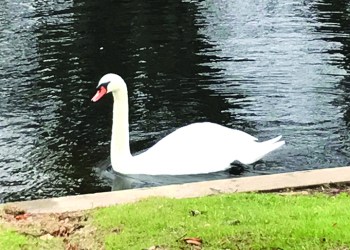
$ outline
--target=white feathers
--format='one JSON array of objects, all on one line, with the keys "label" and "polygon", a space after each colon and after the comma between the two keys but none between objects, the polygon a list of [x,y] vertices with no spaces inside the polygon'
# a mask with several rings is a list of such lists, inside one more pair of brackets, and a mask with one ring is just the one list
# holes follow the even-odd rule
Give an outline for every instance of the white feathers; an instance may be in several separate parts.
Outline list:
[{"label": "white feathers", "polygon": [[264,142],[258,142],[256,138],[244,132],[208,122],[191,124],[178,129],[162,139],[152,147],[143,153],[135,156],[130,155],[129,142],[128,117],[128,108],[127,91],[125,83],[118,75],[112,74],[108,74],[102,78],[104,82],[109,82],[108,87],[109,92],[113,93],[114,101],[113,124],[112,130],[111,153],[112,168],[116,171],[125,174],[173,175],[180,175],[195,174],[215,172],[227,169],[233,161],[239,161],[244,164],[250,164],[256,162],[270,152],[282,146],[285,141],[280,141],[281,135],[275,138]]}]

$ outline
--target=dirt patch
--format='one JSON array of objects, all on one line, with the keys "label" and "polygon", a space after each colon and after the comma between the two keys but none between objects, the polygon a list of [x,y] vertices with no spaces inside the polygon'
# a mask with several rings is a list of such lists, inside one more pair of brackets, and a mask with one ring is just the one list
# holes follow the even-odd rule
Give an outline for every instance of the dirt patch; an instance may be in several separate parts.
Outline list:
[{"label": "dirt patch", "polygon": [[289,188],[276,190],[268,191],[263,191],[260,193],[278,193],[284,195],[297,195],[301,194],[308,195],[312,194],[321,193],[332,196],[337,195],[341,193],[346,193],[350,194],[350,182],[344,182],[342,183],[332,183],[314,186],[305,187],[293,188]]},{"label": "dirt patch", "polygon": [[45,241],[55,240],[61,243],[61,247],[55,244],[57,248],[69,250],[92,249],[102,249],[103,245],[96,232],[96,228],[92,226],[92,224],[89,218],[89,212],[54,213],[46,214],[31,214],[19,208],[11,206],[5,206],[4,209],[0,213],[0,222],[7,227],[13,229],[19,233],[29,237],[33,237]]}]

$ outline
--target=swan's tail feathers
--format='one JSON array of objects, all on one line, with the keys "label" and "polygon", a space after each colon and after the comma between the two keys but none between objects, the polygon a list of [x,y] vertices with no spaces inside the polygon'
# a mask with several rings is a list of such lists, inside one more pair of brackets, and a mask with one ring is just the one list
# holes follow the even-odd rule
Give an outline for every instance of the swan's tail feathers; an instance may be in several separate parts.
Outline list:
[{"label": "swan's tail feathers", "polygon": [[254,152],[251,152],[250,157],[248,157],[242,161],[241,162],[245,164],[251,164],[259,160],[269,153],[277,149],[285,144],[285,141],[281,140],[282,136],[278,136],[278,137],[262,142],[257,142],[255,147],[252,147],[252,151]]},{"label": "swan's tail feathers", "polygon": [[283,137],[281,136],[279,136],[275,138],[261,143],[264,147],[267,152],[266,154],[273,151],[277,149],[285,144],[285,141],[281,140],[279,140]]},{"label": "swan's tail feathers", "polygon": [[277,142],[283,142],[283,144],[281,146],[284,144],[284,141],[280,141],[281,137],[282,138],[281,134],[280,136],[278,136],[272,139],[262,142],[262,144],[273,144]]}]

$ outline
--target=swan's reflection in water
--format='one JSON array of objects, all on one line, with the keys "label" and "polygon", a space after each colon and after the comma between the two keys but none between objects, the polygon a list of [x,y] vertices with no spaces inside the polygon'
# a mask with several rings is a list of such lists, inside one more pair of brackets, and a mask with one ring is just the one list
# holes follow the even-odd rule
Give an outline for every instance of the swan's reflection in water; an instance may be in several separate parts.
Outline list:
[{"label": "swan's reflection in water", "polygon": [[193,182],[197,182],[207,180],[222,179],[229,178],[233,178],[234,176],[225,171],[214,173],[208,174],[186,175],[178,175],[174,176],[170,175],[126,175],[119,173],[113,172],[113,170],[109,170],[112,172],[109,174],[114,176],[111,183],[112,191],[128,189],[140,188],[145,187],[151,187],[167,185],[176,184],[180,184]]},{"label": "swan's reflection in water", "polygon": [[204,181],[233,178],[256,175],[259,174],[269,174],[262,171],[256,169],[262,166],[266,166],[264,162],[261,161],[251,166],[232,165],[232,166],[229,170],[212,173],[191,175],[149,175],[139,174],[127,175],[120,173],[114,171],[111,166],[109,161],[107,160],[97,166],[96,170],[101,178],[107,182],[111,187],[112,191],[140,188],[149,187],[161,186],[175,184],[179,184]]}]

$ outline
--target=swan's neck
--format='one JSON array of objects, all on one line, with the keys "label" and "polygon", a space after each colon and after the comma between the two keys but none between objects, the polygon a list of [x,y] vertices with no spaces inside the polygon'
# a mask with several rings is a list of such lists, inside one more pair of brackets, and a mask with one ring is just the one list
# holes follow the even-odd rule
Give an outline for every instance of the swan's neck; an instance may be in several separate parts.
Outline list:
[{"label": "swan's neck", "polygon": [[128,96],[126,87],[125,85],[125,89],[121,89],[117,92],[113,92],[114,103],[113,106],[113,123],[112,127],[111,150],[111,161],[113,169],[117,171],[125,167],[126,167],[127,163],[131,157],[129,141],[129,123],[128,118],[129,120],[128,114],[129,116],[128,107]]}]

